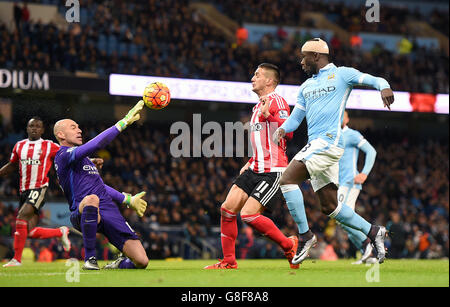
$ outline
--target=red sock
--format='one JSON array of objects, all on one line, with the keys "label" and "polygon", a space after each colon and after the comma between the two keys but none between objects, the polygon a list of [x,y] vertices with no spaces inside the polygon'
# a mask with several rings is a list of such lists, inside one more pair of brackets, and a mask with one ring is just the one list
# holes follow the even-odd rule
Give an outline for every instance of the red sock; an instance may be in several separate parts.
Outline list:
[{"label": "red sock", "polygon": [[29,236],[30,238],[37,239],[44,239],[56,237],[61,237],[62,235],[62,231],[58,228],[49,228],[35,227],[30,231]]},{"label": "red sock", "polygon": [[22,253],[24,248],[27,237],[28,230],[27,229],[28,225],[27,221],[19,219],[16,219],[16,230],[14,234],[14,257],[17,261],[21,262]]},{"label": "red sock", "polygon": [[237,218],[236,214],[221,207],[221,240],[223,253],[224,257],[224,261],[230,264],[236,264],[235,251],[235,244],[238,232],[237,225]]},{"label": "red sock", "polygon": [[251,226],[262,234],[266,236],[281,246],[284,251],[288,251],[293,247],[293,242],[285,236],[273,222],[272,220],[264,216],[259,214],[253,215],[242,215],[241,217],[244,222]]}]

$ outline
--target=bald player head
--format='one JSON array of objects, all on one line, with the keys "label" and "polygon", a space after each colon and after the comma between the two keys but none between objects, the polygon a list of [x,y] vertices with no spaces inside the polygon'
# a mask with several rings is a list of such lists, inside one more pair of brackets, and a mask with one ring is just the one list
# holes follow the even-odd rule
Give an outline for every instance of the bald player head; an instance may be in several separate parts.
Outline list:
[{"label": "bald player head", "polygon": [[304,43],[301,50],[301,64],[302,68],[308,75],[317,74],[321,68],[329,64],[329,48],[326,42],[319,38],[313,38]]},{"label": "bald player head", "polygon": [[70,119],[63,119],[56,122],[54,126],[54,134],[60,145],[70,147],[82,145],[82,131],[76,122]]}]

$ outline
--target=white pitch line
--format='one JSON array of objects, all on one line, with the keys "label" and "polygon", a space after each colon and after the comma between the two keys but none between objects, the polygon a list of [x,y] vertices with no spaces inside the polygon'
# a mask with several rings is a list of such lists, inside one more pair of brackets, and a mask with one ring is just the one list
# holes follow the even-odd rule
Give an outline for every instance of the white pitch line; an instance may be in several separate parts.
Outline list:
[{"label": "white pitch line", "polygon": [[[9,277],[28,276],[51,276],[64,275],[67,273],[65,272],[51,272],[49,273],[0,273],[0,277]],[[95,274],[100,274],[100,272],[89,272],[91,273],[85,272],[81,272],[78,274],[88,274],[90,275]]]}]

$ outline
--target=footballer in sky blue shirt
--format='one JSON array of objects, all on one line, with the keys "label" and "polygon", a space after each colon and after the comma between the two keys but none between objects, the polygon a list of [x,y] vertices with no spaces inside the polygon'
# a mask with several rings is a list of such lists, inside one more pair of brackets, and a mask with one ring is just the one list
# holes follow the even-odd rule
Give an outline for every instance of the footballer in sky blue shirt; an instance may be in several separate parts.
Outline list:
[{"label": "footballer in sky blue shirt", "polygon": [[[341,126],[344,112],[348,98],[352,90],[354,85],[363,85],[372,87],[380,91],[387,89],[391,92],[390,87],[386,80],[382,78],[372,76],[361,72],[354,68],[346,67],[336,67],[333,63],[329,63],[301,85],[299,91],[296,104],[290,118],[295,120],[291,123],[284,123],[282,127],[287,132],[291,132],[296,129],[301,122],[306,117],[308,132],[308,143],[317,138],[321,138],[341,148],[344,148],[344,143]],[[308,66],[303,66],[306,72]]]},{"label": "footballer in sky blue shirt", "polygon": [[[339,162],[339,178],[338,203],[345,204],[354,210],[362,185],[366,180],[374,164],[376,156],[376,150],[363,136],[359,131],[352,129],[347,126],[349,119],[347,110],[344,114],[342,128],[342,133],[345,143],[345,148],[344,153]],[[369,260],[372,250],[366,235],[349,227],[342,225],[342,228],[347,232],[349,240],[354,244],[357,249],[361,250],[361,258],[352,264],[362,264]],[[359,152],[361,149],[365,154],[365,160],[363,168],[360,173],[357,168]]]},{"label": "footballer in sky blue shirt", "polygon": [[[362,189],[362,185],[367,178],[374,164],[376,156],[376,151],[373,146],[369,143],[359,131],[349,128],[347,124],[349,120],[348,113],[345,112],[342,132],[345,143],[345,151],[339,162],[339,187],[344,186],[350,188]],[[357,165],[360,149],[365,153],[365,160],[363,168],[361,172],[358,172]]]},{"label": "footballer in sky blue shirt", "polygon": [[299,250],[291,262],[295,264],[301,263],[307,256],[312,247],[317,242],[317,238],[309,229],[305,213],[302,194],[297,185],[311,178],[311,183],[320,200],[322,212],[342,224],[367,235],[377,251],[379,263],[384,262],[385,254],[384,241],[386,230],[383,226],[372,225],[360,216],[346,204],[338,205],[337,196],[338,172],[336,165],[341,157],[345,144],[341,127],[347,100],[354,86],[360,85],[372,87],[380,91],[383,103],[389,109],[394,100],[393,92],[385,79],[367,74],[350,67],[338,67],[329,61],[329,47],[321,38],[315,38],[307,41],[302,47],[301,54],[301,67],[310,77],[300,87],[296,104],[290,116],[274,134],[273,138],[276,143],[288,133],[297,129],[306,117],[308,133],[308,144],[296,155],[282,175],[280,186],[289,209],[300,230]]}]

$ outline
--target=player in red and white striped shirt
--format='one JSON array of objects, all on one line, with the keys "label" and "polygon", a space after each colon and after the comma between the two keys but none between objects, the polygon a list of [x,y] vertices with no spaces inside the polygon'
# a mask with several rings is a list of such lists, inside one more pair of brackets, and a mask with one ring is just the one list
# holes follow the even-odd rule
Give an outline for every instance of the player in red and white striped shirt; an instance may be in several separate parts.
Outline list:
[{"label": "player in red and white striped shirt", "polygon": [[44,132],[44,127],[43,122],[39,117],[34,117],[27,123],[27,130],[28,138],[20,141],[15,144],[11,157],[9,162],[0,169],[0,176],[5,176],[17,170],[18,165],[20,177],[20,205],[18,214],[16,220],[16,230],[14,236],[14,257],[11,261],[4,265],[4,267],[21,265],[21,259],[22,253],[27,237],[34,238],[45,239],[55,237],[61,237],[65,251],[70,251],[70,242],[68,238],[69,229],[65,226],[58,228],[48,228],[36,227],[39,217],[39,210],[44,203],[44,197],[49,182],[48,173],[52,164],[55,155],[60,146],[50,140],[43,140],[41,137]]},{"label": "player in red and white striped shirt", "polygon": [[[253,155],[249,161],[249,168],[256,173],[283,172],[286,168],[288,164],[288,159],[286,153],[286,139],[282,139],[279,145],[274,144],[270,133],[275,131],[289,116],[290,112],[289,106],[283,97],[273,92],[262,97],[257,105],[253,107],[253,113],[250,122],[251,133],[250,135]],[[292,138],[292,133],[287,135],[288,140]],[[263,111],[266,113],[267,117],[264,115]]]},{"label": "player in red and white striped shirt", "polygon": [[[241,213],[241,219],[250,226],[275,242],[283,249],[292,269],[296,269],[300,266],[290,263],[295,254],[298,244],[298,238],[294,236],[287,238],[272,221],[261,213],[266,209],[274,206],[281,195],[279,184],[282,173],[289,163],[286,154],[286,142],[285,138],[279,146],[273,142],[272,136],[275,131],[289,116],[290,108],[284,99],[274,92],[280,81],[280,73],[278,67],[272,64],[264,63],[259,65],[252,79],[253,91],[259,96],[259,103],[254,107],[250,123],[250,138],[253,151],[253,156],[241,170],[239,175],[234,182],[221,208],[221,239],[224,259],[215,264],[205,267],[205,269],[237,269],[235,254],[235,244],[237,236],[237,214]],[[292,139],[292,134],[287,137]]]}]

